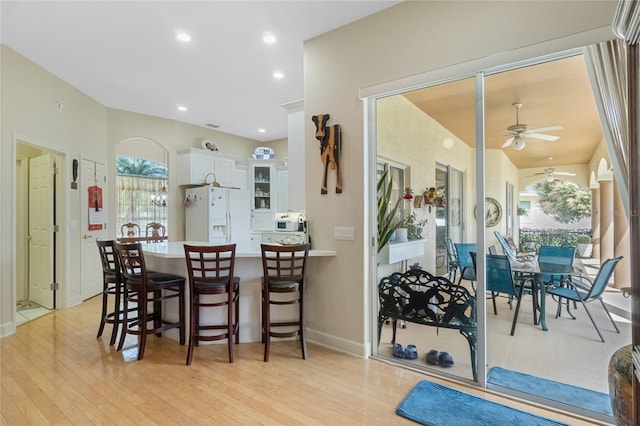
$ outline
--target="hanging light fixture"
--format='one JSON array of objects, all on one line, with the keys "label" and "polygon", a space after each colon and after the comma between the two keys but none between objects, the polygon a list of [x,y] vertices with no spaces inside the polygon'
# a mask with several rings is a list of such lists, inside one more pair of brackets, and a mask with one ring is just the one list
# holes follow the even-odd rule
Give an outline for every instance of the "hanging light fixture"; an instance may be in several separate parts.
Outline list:
[{"label": "hanging light fixture", "polygon": [[156,194],[151,196],[151,200],[150,203],[155,206],[162,207],[167,207],[167,190],[166,186],[163,185],[163,186],[160,191]]},{"label": "hanging light fixture", "polygon": [[515,135],[511,146],[514,150],[519,151],[521,151],[526,146],[526,142],[524,138],[520,135]]}]

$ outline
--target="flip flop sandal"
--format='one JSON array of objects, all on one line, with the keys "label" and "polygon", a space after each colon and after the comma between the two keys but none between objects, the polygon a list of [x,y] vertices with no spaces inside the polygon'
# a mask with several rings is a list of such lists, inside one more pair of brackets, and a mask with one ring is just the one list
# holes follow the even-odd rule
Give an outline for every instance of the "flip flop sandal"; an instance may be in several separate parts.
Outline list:
[{"label": "flip flop sandal", "polygon": [[393,355],[394,357],[403,358],[405,357],[405,352],[401,344],[395,343],[393,346]]},{"label": "flip flop sandal", "polygon": [[431,350],[427,353],[426,360],[427,364],[434,365],[438,365],[440,364],[439,355],[440,355],[438,351],[436,350]]},{"label": "flip flop sandal", "polygon": [[405,358],[408,359],[414,359],[418,358],[418,355],[416,345],[408,344],[405,350]]},{"label": "flip flop sandal", "polygon": [[441,352],[438,357],[440,365],[443,367],[448,368],[453,366],[454,365],[454,361],[452,357],[446,352]]}]

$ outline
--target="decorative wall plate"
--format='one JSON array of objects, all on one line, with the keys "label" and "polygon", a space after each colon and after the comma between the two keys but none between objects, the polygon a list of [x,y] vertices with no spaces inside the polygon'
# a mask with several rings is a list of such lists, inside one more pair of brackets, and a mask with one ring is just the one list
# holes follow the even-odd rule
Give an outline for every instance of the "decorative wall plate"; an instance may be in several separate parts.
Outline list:
[{"label": "decorative wall plate", "polygon": [[253,158],[256,159],[271,159],[275,158],[275,153],[273,149],[268,147],[258,147],[254,150],[253,154]]},{"label": "decorative wall plate", "polygon": [[213,141],[209,139],[203,139],[201,143],[203,149],[209,151],[214,152],[218,152],[219,150],[214,141]]},{"label": "decorative wall plate", "polygon": [[[502,209],[500,203],[496,199],[489,197],[485,197],[485,223],[486,227],[492,227],[497,225],[501,221],[502,215]],[[474,210],[474,217],[477,217],[477,206]]]}]

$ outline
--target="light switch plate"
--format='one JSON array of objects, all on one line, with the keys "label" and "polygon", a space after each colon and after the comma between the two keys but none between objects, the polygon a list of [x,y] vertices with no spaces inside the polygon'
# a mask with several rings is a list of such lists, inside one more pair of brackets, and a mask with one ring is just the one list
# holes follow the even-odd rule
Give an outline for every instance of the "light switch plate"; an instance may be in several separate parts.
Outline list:
[{"label": "light switch plate", "polygon": [[338,240],[354,240],[354,228],[352,227],[335,227],[335,239]]}]

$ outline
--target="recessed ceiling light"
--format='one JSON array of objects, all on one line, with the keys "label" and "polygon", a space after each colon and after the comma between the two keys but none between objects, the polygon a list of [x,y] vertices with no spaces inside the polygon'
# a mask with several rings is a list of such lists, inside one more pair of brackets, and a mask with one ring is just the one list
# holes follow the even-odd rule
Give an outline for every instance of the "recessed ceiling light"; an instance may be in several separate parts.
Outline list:
[{"label": "recessed ceiling light", "polygon": [[182,30],[177,30],[176,29],[175,34],[176,39],[182,42],[186,42],[184,43],[191,41],[191,36],[186,32]]},{"label": "recessed ceiling light", "polygon": [[265,32],[263,35],[263,42],[267,43],[268,44],[274,44],[277,42],[277,38],[276,37],[273,33],[269,32]]},{"label": "recessed ceiling light", "polygon": [[182,105],[176,105],[177,110],[183,112],[185,112],[189,109],[186,106]]},{"label": "recessed ceiling light", "polygon": [[282,71],[278,70],[277,70],[273,72],[273,77],[277,79],[283,79],[284,77],[284,73]]},{"label": "recessed ceiling light", "polygon": [[258,131],[260,133],[266,133],[266,129],[262,128],[259,128]]}]

